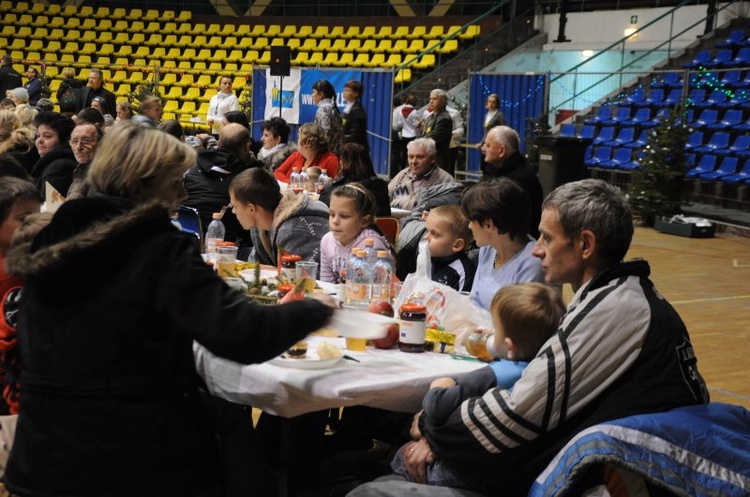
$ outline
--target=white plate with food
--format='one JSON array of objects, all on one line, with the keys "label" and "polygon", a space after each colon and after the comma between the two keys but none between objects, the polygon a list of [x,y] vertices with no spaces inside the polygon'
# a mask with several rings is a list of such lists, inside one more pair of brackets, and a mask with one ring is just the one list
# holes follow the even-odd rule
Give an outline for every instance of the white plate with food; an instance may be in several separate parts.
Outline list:
[{"label": "white plate with food", "polygon": [[[272,269],[262,268],[260,274],[261,279],[265,279],[274,283],[276,283],[278,274],[276,269]],[[255,280],[255,269],[246,269],[239,272],[239,276],[248,283],[253,283]]]},{"label": "white plate with food", "polygon": [[268,361],[270,363],[282,367],[300,369],[324,369],[335,365],[343,359],[343,352],[340,347],[327,341],[320,342],[314,347],[306,341],[298,343],[291,347],[282,355]]},{"label": "white plate with food", "polygon": [[376,339],[385,337],[390,326],[397,323],[397,319],[369,312],[351,309],[340,309],[335,311],[328,326],[339,334],[339,336],[354,338]]}]

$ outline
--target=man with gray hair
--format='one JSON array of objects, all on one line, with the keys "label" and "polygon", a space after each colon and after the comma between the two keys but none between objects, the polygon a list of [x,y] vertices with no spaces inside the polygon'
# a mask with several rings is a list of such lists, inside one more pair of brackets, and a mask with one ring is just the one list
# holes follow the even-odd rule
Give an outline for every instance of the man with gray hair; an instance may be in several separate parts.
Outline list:
[{"label": "man with gray hair", "polygon": [[407,144],[407,155],[408,167],[400,171],[391,181],[388,186],[391,207],[400,209],[411,210],[414,206],[421,190],[438,184],[454,182],[453,176],[436,166],[436,149],[435,142],[430,138],[417,138]]},{"label": "man with gray hair", "polygon": [[103,97],[105,104],[102,109],[102,114],[116,115],[116,98],[114,94],[103,87],[104,83],[104,78],[101,69],[93,68],[89,71],[88,86],[81,89],[78,104],[76,109],[76,113],[85,108],[90,107],[95,96]]},{"label": "man with gray hair", "polygon": [[[650,269],[646,260],[623,262],[633,235],[632,213],[621,190],[600,180],[588,179],[559,186],[545,200],[540,228],[542,234],[532,252],[540,259],[547,284],[570,284],[576,292],[555,334],[543,346],[511,390],[474,385],[460,406],[441,420],[418,414],[415,421],[420,437],[405,450],[406,466],[414,481],[424,481],[424,465],[437,457],[453,465],[474,488],[488,495],[527,495],[535,478],[572,437],[593,425],[632,415],[661,412],[683,406],[708,403],[708,390],[697,368],[697,361],[686,327],[674,308],[659,294],[649,279]],[[348,497],[387,495],[440,496],[477,495],[464,490],[433,487],[391,479],[387,481],[370,483],[351,492]],[[440,388],[433,388],[426,396],[441,395]]]},{"label": "man with gray hair", "polygon": [[538,237],[538,226],[541,216],[541,206],[543,198],[543,189],[537,175],[527,163],[519,150],[520,140],[516,131],[508,126],[502,125],[491,128],[487,133],[482,148],[487,166],[483,171],[482,180],[500,177],[506,177],[517,183],[528,194],[531,204],[531,225],[528,232],[534,237]]},{"label": "man with gray hair", "polygon": [[453,170],[450,158],[450,144],[453,133],[453,120],[447,109],[448,93],[440,89],[435,89],[430,92],[429,108],[432,112],[422,121],[418,137],[430,138],[434,141],[436,152],[435,161],[437,165],[451,175]]}]

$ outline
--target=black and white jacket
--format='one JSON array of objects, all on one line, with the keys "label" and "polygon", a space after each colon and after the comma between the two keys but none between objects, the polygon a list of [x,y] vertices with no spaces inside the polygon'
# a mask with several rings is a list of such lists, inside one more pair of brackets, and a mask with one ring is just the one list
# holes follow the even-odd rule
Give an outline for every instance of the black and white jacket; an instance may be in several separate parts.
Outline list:
[{"label": "black and white jacket", "polygon": [[531,361],[512,391],[495,388],[466,401],[447,420],[435,425],[428,417],[422,421],[423,433],[438,456],[455,465],[466,478],[479,482],[479,487],[489,492],[503,491],[503,495],[526,495],[534,478],[570,438],[583,429],[598,423],[635,414],[665,411],[675,407],[708,402],[708,392],[697,368],[697,362],[685,325],[675,310],[658,292],[648,278],[650,271],[647,261],[633,261],[615,266],[598,275],[577,292],[567,311],[556,334],[544,345],[535,359]]}]

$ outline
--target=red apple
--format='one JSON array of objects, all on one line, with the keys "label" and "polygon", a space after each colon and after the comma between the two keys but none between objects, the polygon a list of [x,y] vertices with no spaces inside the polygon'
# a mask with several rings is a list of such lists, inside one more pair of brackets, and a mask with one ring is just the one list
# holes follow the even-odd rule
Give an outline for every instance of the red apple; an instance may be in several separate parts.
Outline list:
[{"label": "red apple", "polygon": [[[388,326],[387,335],[383,338],[371,340],[374,347],[381,349],[389,349],[398,343],[399,335],[399,328],[398,324],[394,323]],[[369,304],[368,311],[370,312],[390,317],[394,317],[394,310],[390,303],[382,301],[374,301]]]}]

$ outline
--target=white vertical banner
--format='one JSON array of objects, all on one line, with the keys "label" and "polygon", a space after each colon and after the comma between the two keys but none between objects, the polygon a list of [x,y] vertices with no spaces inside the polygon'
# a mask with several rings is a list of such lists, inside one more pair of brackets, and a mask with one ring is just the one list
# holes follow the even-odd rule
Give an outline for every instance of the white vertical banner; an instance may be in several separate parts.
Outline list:
[{"label": "white vertical banner", "polygon": [[281,117],[286,120],[288,124],[299,124],[300,105],[299,96],[300,92],[301,72],[301,68],[291,68],[290,72],[290,76],[283,77],[270,75],[270,69],[266,69],[266,104],[264,117],[267,120],[273,117],[279,117],[279,110],[281,107]]}]

